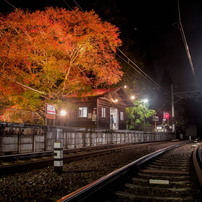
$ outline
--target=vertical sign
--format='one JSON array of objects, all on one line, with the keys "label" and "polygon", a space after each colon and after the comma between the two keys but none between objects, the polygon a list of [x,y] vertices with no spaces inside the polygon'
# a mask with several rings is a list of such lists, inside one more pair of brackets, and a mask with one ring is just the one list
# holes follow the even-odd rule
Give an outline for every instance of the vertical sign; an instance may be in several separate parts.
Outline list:
[{"label": "vertical sign", "polygon": [[55,105],[46,103],[46,118],[49,119],[55,119],[56,116],[56,112]]}]

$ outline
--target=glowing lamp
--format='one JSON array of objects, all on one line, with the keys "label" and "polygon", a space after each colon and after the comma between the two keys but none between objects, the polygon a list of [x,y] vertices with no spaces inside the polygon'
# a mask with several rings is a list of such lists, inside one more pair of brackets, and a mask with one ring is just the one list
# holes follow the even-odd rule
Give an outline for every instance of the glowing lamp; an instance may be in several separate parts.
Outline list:
[{"label": "glowing lamp", "polygon": [[170,116],[169,113],[165,113],[164,117],[166,118],[164,119],[169,119]]},{"label": "glowing lamp", "polygon": [[67,112],[65,110],[61,110],[60,113],[61,116],[65,116]]},{"label": "glowing lamp", "polygon": [[134,100],[135,98],[135,96],[131,96],[131,99]]},{"label": "glowing lamp", "polygon": [[148,99],[144,99],[142,100],[144,104],[148,103]]},{"label": "glowing lamp", "polygon": [[117,103],[118,101],[118,99],[113,99],[112,102]]}]

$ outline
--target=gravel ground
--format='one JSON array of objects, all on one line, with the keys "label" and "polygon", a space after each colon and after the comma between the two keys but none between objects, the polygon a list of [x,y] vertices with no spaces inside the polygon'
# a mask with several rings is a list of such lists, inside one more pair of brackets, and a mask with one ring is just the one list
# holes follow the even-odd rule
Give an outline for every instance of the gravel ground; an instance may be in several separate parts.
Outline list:
[{"label": "gravel ground", "polygon": [[53,170],[53,166],[41,169],[37,169],[21,173],[17,173],[3,176],[0,177],[0,201],[53,201],[76,190],[81,187],[111,172],[116,169],[121,167],[147,154],[174,143],[168,142],[155,145],[137,145],[132,148],[114,152],[106,155],[96,157],[92,157],[88,159],[80,160],[65,164],[63,167],[63,174],[57,175]]}]

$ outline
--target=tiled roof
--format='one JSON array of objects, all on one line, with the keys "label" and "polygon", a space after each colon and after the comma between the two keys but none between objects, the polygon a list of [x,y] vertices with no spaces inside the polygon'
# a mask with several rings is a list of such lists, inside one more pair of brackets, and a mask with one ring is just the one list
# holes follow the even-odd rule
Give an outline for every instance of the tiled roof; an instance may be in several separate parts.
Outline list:
[{"label": "tiled roof", "polygon": [[85,93],[85,92],[81,94],[77,93],[75,93],[67,95],[62,96],[63,99],[67,99],[68,100],[80,98],[84,99],[92,97],[103,97],[108,94],[113,95],[113,94],[119,96],[123,102],[125,102],[127,106],[133,106],[133,103],[129,98],[125,91],[122,87],[114,87],[116,88],[102,89],[93,89],[90,91]]},{"label": "tiled roof", "polygon": [[108,93],[112,93],[117,91],[121,88],[119,87],[115,87],[117,88],[103,89],[91,89],[93,90],[86,93],[84,92],[83,94],[79,95],[79,93],[75,93],[68,95],[64,95],[63,98],[69,98],[84,97],[92,97],[94,96],[99,97],[103,96]]}]

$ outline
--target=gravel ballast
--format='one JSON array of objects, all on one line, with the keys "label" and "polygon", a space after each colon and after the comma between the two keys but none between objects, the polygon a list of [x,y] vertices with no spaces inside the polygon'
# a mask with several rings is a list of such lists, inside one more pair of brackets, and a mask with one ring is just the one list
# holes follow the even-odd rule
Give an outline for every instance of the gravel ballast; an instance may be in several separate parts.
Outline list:
[{"label": "gravel ballast", "polygon": [[91,157],[87,159],[79,160],[64,164],[63,168],[63,172],[60,176],[54,172],[52,166],[50,167],[28,171],[6,175],[0,177],[0,201],[54,201],[59,198],[70,193],[87,184],[88,184],[101,177],[147,154],[153,152],[157,150],[173,144],[178,144],[171,142],[163,142],[165,143],[138,145],[134,145],[134,147],[119,151],[113,152],[109,154],[95,157]]}]

